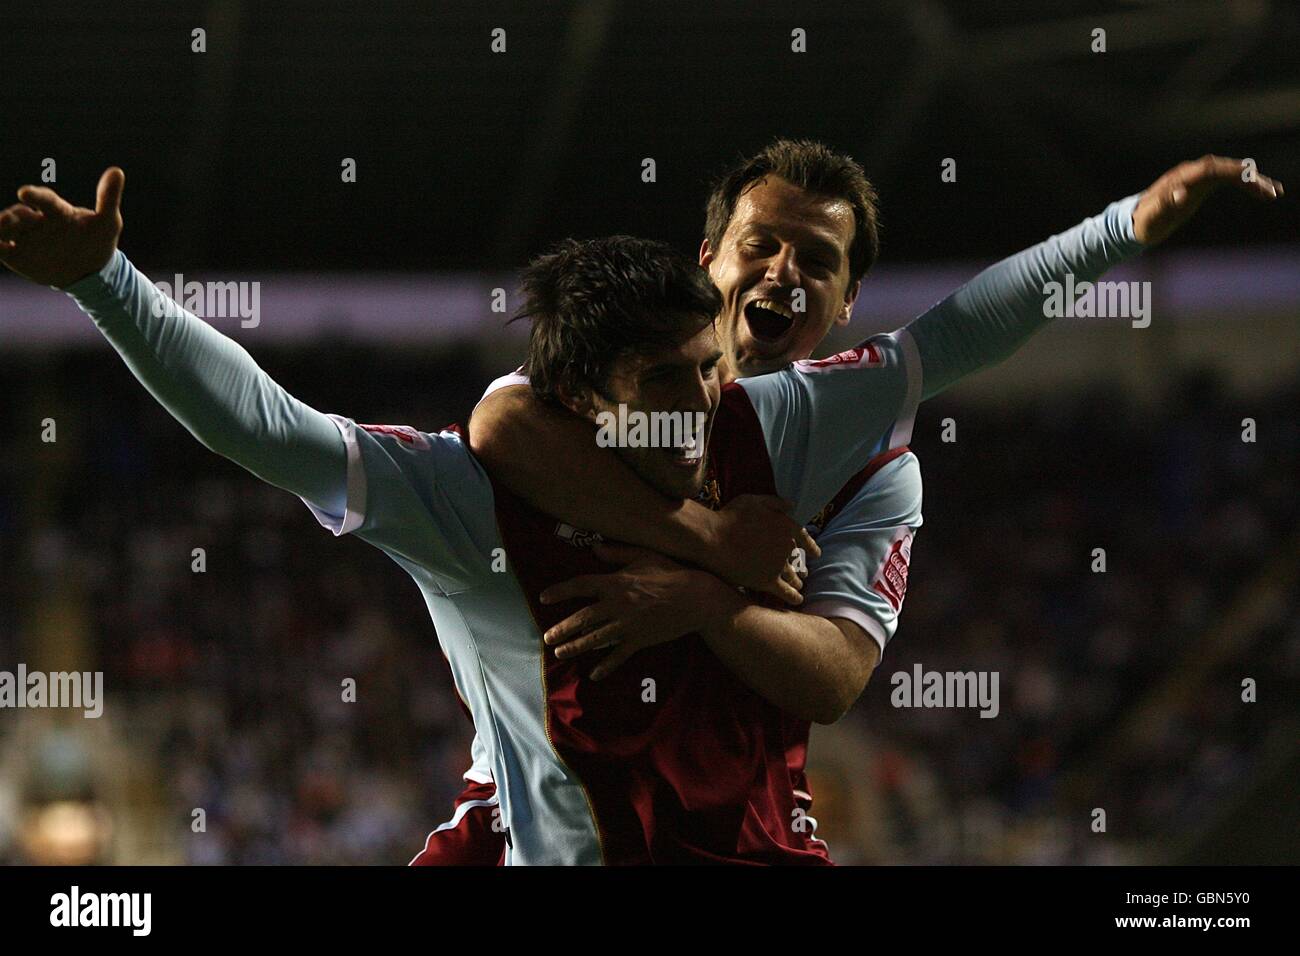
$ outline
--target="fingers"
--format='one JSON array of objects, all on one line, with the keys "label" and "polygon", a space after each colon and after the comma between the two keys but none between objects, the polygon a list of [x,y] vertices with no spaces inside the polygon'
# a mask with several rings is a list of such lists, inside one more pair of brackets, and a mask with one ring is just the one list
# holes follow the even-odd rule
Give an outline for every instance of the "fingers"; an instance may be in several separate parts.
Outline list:
[{"label": "fingers", "polygon": [[[1284,193],[1280,182],[1259,172],[1245,161],[1235,158],[1208,155],[1184,165],[1189,167],[1182,178],[1185,186],[1192,188],[1208,185],[1230,184],[1263,200],[1274,200]],[[1249,175],[1246,170],[1253,170]]]},{"label": "fingers", "polygon": [[48,216],[59,218],[71,218],[75,209],[50,188],[27,185],[20,188],[17,194],[22,203]]},{"label": "fingers", "polygon": [[801,591],[803,584],[803,579],[791,564],[787,563],[783,569],[781,575],[781,581],[797,591]]},{"label": "fingers", "polygon": [[599,604],[593,604],[576,612],[547,630],[543,636],[544,642],[552,646],[572,639],[605,623],[610,616],[599,608]]},{"label": "fingers", "polygon": [[556,651],[557,658],[564,659],[572,658],[591,651],[620,644],[624,638],[621,627],[615,622],[600,628],[593,632],[560,647]]},{"label": "fingers", "polygon": [[104,217],[115,218],[119,212],[121,199],[124,188],[125,174],[119,167],[114,166],[106,170],[102,175],[98,183],[95,212],[97,217]]},{"label": "fingers", "polygon": [[19,203],[9,207],[0,213],[0,239],[11,242],[22,235],[44,219],[43,214],[24,204]]},{"label": "fingers", "polygon": [[786,581],[783,573],[782,577],[771,586],[762,588],[761,592],[773,595],[788,604],[795,606],[802,604],[804,599],[800,591]]},{"label": "fingers", "polygon": [[547,588],[539,596],[539,601],[544,604],[560,603],[564,601],[579,597],[597,597],[602,594],[601,581],[602,575],[580,575]]},{"label": "fingers", "polygon": [[591,679],[595,681],[602,680],[619,667],[635,653],[635,648],[626,644],[616,648],[594,668],[590,675]]},{"label": "fingers", "polygon": [[797,546],[803,549],[809,558],[816,558],[821,556],[821,549],[815,540],[806,528],[800,527],[797,536]]}]

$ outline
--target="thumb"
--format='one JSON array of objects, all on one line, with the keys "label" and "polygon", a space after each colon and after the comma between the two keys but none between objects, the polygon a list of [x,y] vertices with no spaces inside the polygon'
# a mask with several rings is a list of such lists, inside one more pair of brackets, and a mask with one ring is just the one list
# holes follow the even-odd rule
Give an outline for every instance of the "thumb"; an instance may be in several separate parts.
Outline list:
[{"label": "thumb", "polygon": [[97,217],[116,217],[119,211],[121,199],[124,188],[125,174],[119,167],[114,166],[107,169],[102,175],[98,183],[95,213]]}]

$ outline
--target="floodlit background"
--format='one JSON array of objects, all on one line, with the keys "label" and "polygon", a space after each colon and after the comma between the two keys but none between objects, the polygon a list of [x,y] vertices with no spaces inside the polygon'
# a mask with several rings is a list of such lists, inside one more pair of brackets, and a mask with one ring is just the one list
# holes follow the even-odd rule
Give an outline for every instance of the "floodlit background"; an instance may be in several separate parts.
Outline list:
[{"label": "floodlit background", "polygon": [[[709,176],[777,135],[817,137],[858,157],[882,192],[885,249],[848,329],[824,353],[907,322],[985,266],[1142,188],[1173,163],[1211,151],[1245,158],[1300,191],[1300,87],[1294,67],[1300,9],[1268,0],[1157,2],[858,3],[674,2],[263,4],[69,4],[0,13],[1,191],[39,180],[49,158],[64,196],[86,205],[106,165],[127,170],[122,249],[153,279],[261,283],[260,324],[212,318],[296,396],[324,411],[433,430],[465,417],[488,380],[518,365],[523,340],[489,304],[529,257],[562,237],[631,232],[697,248]],[[1294,198],[1266,207],[1223,194],[1174,240],[1109,277],[1153,283],[1153,324],[1062,319],[1004,364],[922,407],[913,442],[926,481],[924,515],[900,630],[855,711],[812,737],[814,815],[838,862],[1300,862],[1300,536],[1295,484],[1300,471],[1300,247]],[[103,670],[108,703],[97,721],[61,711],[0,710],[0,860],[8,862],[405,863],[449,812],[471,736],[417,589],[393,563],[359,540],[333,540],[298,502],[205,450],[150,399],[72,301],[3,273],[0,288],[0,670]],[[1002,713],[891,708],[889,675],[919,663],[929,670],[998,670]],[[339,700],[344,677],[358,680],[358,702]],[[357,183],[339,181],[344,158],[357,160]],[[495,27],[508,31],[504,55],[488,48]],[[957,182],[939,181],[944,158],[957,160]],[[807,53],[790,52],[794,28],[807,31]],[[207,572],[189,570],[194,547],[206,549]],[[208,52],[191,53],[191,30],[202,27]],[[1090,52],[1095,27],[1106,29],[1107,52]],[[1106,549],[1106,573],[1091,572],[1094,548]],[[46,418],[57,422],[57,443],[39,440]],[[191,831],[193,809],[206,810],[206,833]],[[1106,810],[1106,833],[1092,832],[1093,809]],[[655,159],[657,182],[642,182],[643,159]]]}]

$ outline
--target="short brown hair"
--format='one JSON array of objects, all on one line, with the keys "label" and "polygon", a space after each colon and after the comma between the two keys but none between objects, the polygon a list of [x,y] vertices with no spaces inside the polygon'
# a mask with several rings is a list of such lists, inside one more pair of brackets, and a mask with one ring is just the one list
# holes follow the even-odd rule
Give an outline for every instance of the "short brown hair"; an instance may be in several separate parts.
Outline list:
[{"label": "short brown hair", "polygon": [[849,250],[850,282],[861,279],[873,265],[879,255],[879,217],[877,193],[861,166],[850,157],[815,141],[778,139],[726,171],[716,182],[707,201],[705,235],[715,252],[720,250],[723,237],[734,214],[739,197],[768,175],[776,175],[802,189],[828,197],[849,201],[854,213],[856,230]]},{"label": "short brown hair", "polygon": [[565,240],[549,253],[532,260],[522,275],[523,306],[514,318],[530,320],[531,330],[525,367],[534,393],[545,402],[560,402],[562,391],[572,394],[585,387],[605,396],[614,361],[624,356],[677,345],[714,320],[721,307],[721,296],[704,268],[664,243],[622,235],[590,240]]}]

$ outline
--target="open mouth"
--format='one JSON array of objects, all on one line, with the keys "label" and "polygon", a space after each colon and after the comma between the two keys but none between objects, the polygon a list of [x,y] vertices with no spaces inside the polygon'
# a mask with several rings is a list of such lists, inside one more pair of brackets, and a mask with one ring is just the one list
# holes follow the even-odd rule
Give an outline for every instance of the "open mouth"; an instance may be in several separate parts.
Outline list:
[{"label": "open mouth", "polygon": [[744,308],[745,319],[753,336],[761,342],[768,343],[779,341],[794,325],[794,314],[788,306],[768,299],[758,299],[747,304]]},{"label": "open mouth", "polygon": [[674,464],[686,467],[696,467],[703,458],[706,443],[702,436],[692,436],[687,437],[682,446],[666,449]]}]

